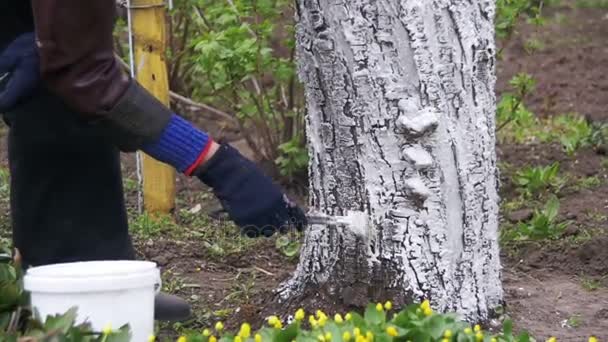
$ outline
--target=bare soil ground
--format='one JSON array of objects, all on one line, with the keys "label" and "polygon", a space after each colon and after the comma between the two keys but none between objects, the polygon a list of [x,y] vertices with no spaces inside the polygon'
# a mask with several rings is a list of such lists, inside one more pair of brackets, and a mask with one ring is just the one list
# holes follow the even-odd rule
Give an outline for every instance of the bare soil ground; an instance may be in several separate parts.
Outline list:
[{"label": "bare soil ground", "polygon": [[[502,198],[505,203],[516,200],[518,195],[510,181],[511,171],[529,165],[547,165],[559,160],[563,171],[578,180],[595,176],[601,182],[587,187],[571,187],[560,194],[560,217],[571,221],[566,237],[558,241],[530,243],[504,249],[503,256],[506,315],[514,319],[516,328],[528,330],[540,340],[556,335],[560,341],[582,341],[594,333],[600,341],[608,341],[608,220],[608,166],[606,156],[589,149],[580,150],[573,156],[567,156],[558,145],[546,144],[518,145],[502,143],[498,148],[500,161],[511,166],[503,174]],[[199,329],[221,319],[231,328],[245,320],[257,324],[261,323],[261,313],[270,310],[281,311],[280,307],[267,308],[273,290],[293,273],[298,257],[287,257],[277,245],[277,240],[244,241],[238,238],[234,227],[209,219],[219,207],[207,188],[195,180],[178,177],[178,205],[175,222],[154,223],[133,213],[132,227],[140,257],[158,262],[164,271],[164,289],[187,298],[195,307],[195,315],[191,321],[163,327],[163,335],[172,335],[183,329]],[[544,117],[575,111],[597,121],[608,121],[608,8],[576,8],[571,0],[563,5],[546,9],[550,21],[539,30],[523,22],[519,27],[517,35],[504,49],[504,59],[499,62],[497,94],[504,91],[510,78],[519,71],[528,72],[537,79],[537,90],[526,104],[538,115]],[[129,208],[136,208],[134,185],[135,175],[133,156],[124,156],[124,172]],[[517,220],[517,215],[530,216],[529,207],[524,204],[518,213],[504,211],[504,221]],[[8,204],[3,200],[0,208],[3,227],[7,227]],[[2,149],[2,163],[6,166],[6,151]],[[535,38],[535,44],[530,44],[530,38]],[[537,47],[530,53],[530,45]]]}]

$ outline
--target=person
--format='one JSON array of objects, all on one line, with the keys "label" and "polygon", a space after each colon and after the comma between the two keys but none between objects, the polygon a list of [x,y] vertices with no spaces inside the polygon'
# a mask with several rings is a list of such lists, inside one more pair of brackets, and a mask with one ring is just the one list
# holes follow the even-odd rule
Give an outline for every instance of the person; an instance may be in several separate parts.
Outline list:
[{"label": "person", "polygon": [[[142,151],[160,161],[168,164],[187,177],[195,177],[211,188],[232,221],[237,224],[245,235],[254,238],[304,229],[307,220],[301,208],[287,198],[280,188],[254,164],[229,145],[217,143],[211,136],[165,106],[129,76],[114,57],[113,30],[117,12],[115,0],[3,0],[0,6],[0,78],[0,111],[8,127],[8,148],[11,193],[10,197],[11,219],[14,247],[20,251],[25,267],[66,262],[100,260],[134,259],[135,255],[129,233],[121,176],[120,153]],[[157,319],[176,320],[187,318],[190,313],[187,302],[166,294],[156,296],[155,314]]]}]

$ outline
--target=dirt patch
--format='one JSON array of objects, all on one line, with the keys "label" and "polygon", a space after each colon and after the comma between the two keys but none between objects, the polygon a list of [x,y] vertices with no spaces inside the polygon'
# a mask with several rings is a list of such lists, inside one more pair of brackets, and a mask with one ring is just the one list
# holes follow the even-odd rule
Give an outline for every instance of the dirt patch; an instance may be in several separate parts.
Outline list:
[{"label": "dirt patch", "polygon": [[549,273],[545,271],[523,272],[512,270],[506,272],[504,279],[504,287],[509,315],[517,324],[517,330],[525,330],[533,332],[536,339],[542,342],[552,336],[557,336],[559,341],[586,341],[590,334],[594,334],[601,341],[608,340],[608,321],[606,314],[606,308],[608,308],[608,289],[600,289],[593,291],[585,290],[576,279],[570,276],[558,273]]},{"label": "dirt patch", "polygon": [[[608,80],[605,76],[608,72],[608,45],[605,39],[608,35],[608,10],[599,8],[576,8],[575,1],[562,1],[563,6],[546,8],[545,13],[549,20],[547,24],[538,30],[530,24],[522,23],[518,29],[519,34],[504,47],[504,59],[498,62],[498,93],[506,88],[511,77],[519,72],[526,72],[532,75],[537,81],[536,91],[527,104],[540,116],[556,115],[569,112],[577,112],[590,117],[594,120],[604,121],[608,119],[608,95]],[[530,46],[533,38],[540,48],[529,53],[526,50],[526,46]]]},{"label": "dirt patch", "polygon": [[608,236],[598,236],[578,244],[572,244],[567,242],[545,243],[531,243],[526,246],[522,246],[515,257],[504,256],[504,258],[510,269],[516,270],[520,272],[533,272],[544,270],[549,274],[553,273],[566,274],[574,276],[587,277],[603,279],[602,286],[608,286],[608,278],[602,278],[608,276],[608,251],[605,247],[608,242]]}]

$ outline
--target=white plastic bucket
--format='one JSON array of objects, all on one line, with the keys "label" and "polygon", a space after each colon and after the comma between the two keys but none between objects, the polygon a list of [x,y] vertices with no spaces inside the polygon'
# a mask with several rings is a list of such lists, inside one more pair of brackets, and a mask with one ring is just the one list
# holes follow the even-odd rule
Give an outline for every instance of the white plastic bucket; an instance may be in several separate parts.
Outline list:
[{"label": "white plastic bucket", "polygon": [[77,323],[89,322],[95,331],[100,331],[110,324],[114,330],[129,323],[133,342],[147,341],[154,332],[154,298],[161,285],[160,273],[155,263],[144,261],[92,261],[49,265],[29,269],[24,276],[24,289],[30,293],[32,307],[38,311],[41,320],[45,320],[48,315],[63,314],[73,307],[78,307]]}]

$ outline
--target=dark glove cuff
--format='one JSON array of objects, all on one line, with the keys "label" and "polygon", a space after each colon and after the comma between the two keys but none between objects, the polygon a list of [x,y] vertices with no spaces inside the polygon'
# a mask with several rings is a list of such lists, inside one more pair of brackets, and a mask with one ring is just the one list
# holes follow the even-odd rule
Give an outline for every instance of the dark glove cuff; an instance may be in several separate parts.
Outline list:
[{"label": "dark glove cuff", "polygon": [[158,140],[173,116],[173,112],[133,79],[125,93],[116,105],[110,110],[103,114],[103,118],[94,122],[101,126],[106,136],[123,151],[128,152],[132,152],[142,148],[143,145],[153,142]]}]

